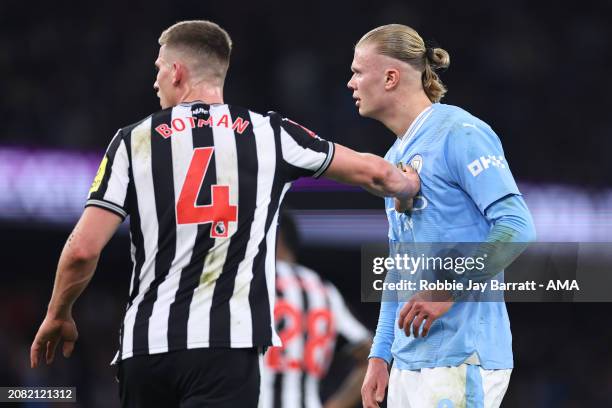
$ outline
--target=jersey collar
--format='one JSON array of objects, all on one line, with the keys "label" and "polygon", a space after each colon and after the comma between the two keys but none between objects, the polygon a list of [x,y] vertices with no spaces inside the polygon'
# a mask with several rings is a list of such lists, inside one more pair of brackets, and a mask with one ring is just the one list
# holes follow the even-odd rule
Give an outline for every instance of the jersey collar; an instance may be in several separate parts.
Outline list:
[{"label": "jersey collar", "polygon": [[423,124],[431,114],[434,105],[432,104],[419,113],[419,114],[411,124],[404,135],[401,139],[399,147],[404,148],[419,130]]}]

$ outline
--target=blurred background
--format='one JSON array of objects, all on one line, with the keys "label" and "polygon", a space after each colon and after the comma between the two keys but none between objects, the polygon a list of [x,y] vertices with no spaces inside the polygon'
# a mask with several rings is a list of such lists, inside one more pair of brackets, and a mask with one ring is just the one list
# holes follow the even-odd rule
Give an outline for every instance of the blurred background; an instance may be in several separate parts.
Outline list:
[{"label": "blurred background", "polygon": [[[72,358],[35,371],[29,368],[29,347],[48,302],[59,253],[79,214],[106,146],[118,128],[137,121],[160,108],[153,89],[158,36],[167,26],[184,19],[211,19],[231,34],[235,46],[226,86],[225,101],[263,112],[274,110],[316,131],[321,137],[382,156],[394,141],[393,134],[377,122],[359,117],[347,87],[354,43],[366,32],[381,24],[400,23],[412,26],[426,39],[451,52],[451,66],[440,76],[450,90],[442,102],[460,106],[491,124],[502,140],[506,156],[535,219],[539,241],[612,242],[612,105],[606,100],[612,91],[612,0],[561,3],[520,0],[509,2],[402,2],[398,1],[220,2],[107,1],[94,3],[1,1],[0,5],[0,246],[4,268],[0,290],[0,386],[76,386],[80,407],[118,407],[118,393],[110,363],[115,351],[131,271],[127,229],[122,229],[105,250],[94,280],[76,305],[75,316],[81,337]],[[612,303],[509,303],[508,307],[514,335],[515,369],[503,407],[559,407],[612,406]],[[324,181],[298,180],[286,200],[296,218],[303,244],[299,260],[338,285],[355,315],[374,331],[379,305],[360,302],[359,276],[360,244],[385,241],[387,227],[382,201],[361,191]],[[321,392],[327,396],[348,367],[348,358],[339,352]]]}]

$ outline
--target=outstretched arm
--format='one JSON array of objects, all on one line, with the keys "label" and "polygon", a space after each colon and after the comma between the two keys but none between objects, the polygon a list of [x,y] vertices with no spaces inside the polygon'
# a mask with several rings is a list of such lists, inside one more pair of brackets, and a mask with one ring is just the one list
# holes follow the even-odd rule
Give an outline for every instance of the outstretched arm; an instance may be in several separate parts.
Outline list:
[{"label": "outstretched arm", "polygon": [[40,358],[44,353],[47,365],[52,363],[57,345],[63,340],[63,355],[68,358],[71,354],[78,335],[75,323],[72,317],[72,306],[88,284],[93,276],[101,251],[113,235],[122,221],[121,217],[112,212],[96,207],[87,207],[64,246],[58,265],[53,291],[45,319],[42,323],[31,346],[31,368],[38,367]]},{"label": "outstretched arm", "polygon": [[420,188],[420,181],[417,173],[410,168],[403,172],[381,157],[367,153],[360,153],[336,143],[334,157],[323,176],[344,183],[358,185],[375,195],[387,197],[395,197],[400,200],[407,200],[416,195]]}]

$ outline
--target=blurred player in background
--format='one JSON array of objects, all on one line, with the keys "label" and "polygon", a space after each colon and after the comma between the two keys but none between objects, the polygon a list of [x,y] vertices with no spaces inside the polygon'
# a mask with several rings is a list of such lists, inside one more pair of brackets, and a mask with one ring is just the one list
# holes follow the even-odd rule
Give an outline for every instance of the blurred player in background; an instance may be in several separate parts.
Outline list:
[{"label": "blurred player in background", "polygon": [[273,345],[282,345],[274,329],[273,308],[275,293],[275,244],[278,209],[292,181],[302,176],[325,176],[344,182],[360,185],[375,194],[408,199],[418,191],[418,175],[407,176],[378,156],[362,154],[316,137],[313,133],[275,113],[264,115],[223,102],[223,88],[231,51],[231,38],[218,25],[207,21],[188,21],[175,24],[161,34],[155,85],[162,110],[118,131],[110,143],[93,184],[83,214],[61,253],[50,305],[31,347],[31,366],[36,368],[42,355],[50,365],[61,342],[64,356],[71,355],[78,335],[71,307],[92,278],[101,252],[122,221],[130,214],[131,250],[133,268],[128,305],[120,333],[120,345],[115,361],[119,366],[118,375],[121,401],[123,407],[257,407],[260,383],[258,350]]},{"label": "blurred player in background", "polygon": [[319,390],[319,383],[325,376],[331,363],[338,334],[348,340],[356,366],[338,389],[324,404],[325,408],[350,408],[360,401],[360,389],[367,366],[367,357],[371,343],[371,334],[350,312],[337,288],[313,271],[297,263],[299,240],[298,232],[293,220],[287,212],[281,212],[277,245],[277,261],[276,302],[274,312],[276,327],[284,346],[269,348],[263,359],[261,408],[316,408],[322,406]]},{"label": "blurred player in background", "polygon": [[[397,139],[385,158],[395,164],[408,164],[420,173],[421,187],[410,211],[397,211],[392,199],[386,199],[390,242],[436,242],[525,243],[535,240],[533,221],[506,162],[500,141],[489,125],[458,107],[438,103],[446,91],[434,70],[449,66],[449,55],[444,49],[427,47],[416,31],[404,25],[393,24],[376,28],[364,35],[356,45],[351,69],[353,74],[348,84],[353,93],[360,115],[380,121],[396,135]],[[510,327],[505,302],[455,302],[456,293],[446,292],[435,293],[419,292],[408,301],[399,299],[382,302],[374,343],[370,355],[368,370],[362,389],[363,402],[366,407],[375,407],[384,399],[385,389],[389,384],[388,407],[498,407],[507,389],[513,364]],[[497,269],[481,274],[466,272],[466,278],[479,282],[489,279]],[[507,266],[514,258],[503,251],[495,254],[498,265]],[[390,270],[386,279],[397,279]],[[393,362],[390,379],[387,368]]]}]

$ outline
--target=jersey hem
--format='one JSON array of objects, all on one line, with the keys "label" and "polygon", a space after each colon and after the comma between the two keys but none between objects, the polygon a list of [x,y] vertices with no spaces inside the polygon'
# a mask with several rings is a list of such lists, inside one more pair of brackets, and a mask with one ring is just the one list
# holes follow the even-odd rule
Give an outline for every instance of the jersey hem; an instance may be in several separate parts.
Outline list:
[{"label": "jersey hem", "polygon": [[[407,363],[394,357],[393,367],[403,370],[412,370],[410,371],[419,370],[425,368],[450,367],[456,367],[464,364],[467,357],[453,358],[447,358],[436,361],[423,361]],[[514,369],[513,362],[488,361],[481,358],[480,365],[478,365],[484,369],[490,370],[507,369]]]},{"label": "jersey hem", "polygon": [[253,344],[253,342],[235,342],[231,343],[223,342],[198,342],[196,343],[188,344],[187,347],[183,347],[179,349],[170,350],[166,347],[161,347],[151,348],[146,351],[130,351],[122,353],[120,357],[118,352],[110,365],[114,365],[132,357],[167,353],[175,351],[181,351],[202,348],[243,348],[264,347],[268,347],[272,346],[271,342],[264,344]]}]

